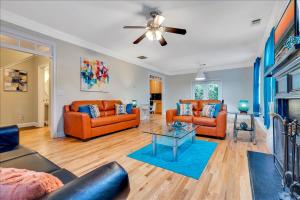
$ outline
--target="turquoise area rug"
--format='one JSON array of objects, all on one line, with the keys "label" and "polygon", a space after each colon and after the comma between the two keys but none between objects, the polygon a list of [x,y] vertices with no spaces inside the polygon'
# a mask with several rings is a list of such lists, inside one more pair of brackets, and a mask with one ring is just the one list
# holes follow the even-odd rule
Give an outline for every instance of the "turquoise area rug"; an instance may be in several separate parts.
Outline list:
[{"label": "turquoise area rug", "polygon": [[157,144],[156,156],[152,156],[152,144],[147,145],[136,151],[128,155],[128,157],[160,167],[167,170],[189,177],[196,179],[199,179],[209,160],[214,151],[218,144],[214,142],[210,142],[199,140],[195,140],[194,143],[190,144],[187,142],[181,145],[178,150],[178,157],[177,161],[173,161],[173,152],[171,147],[165,145]]}]

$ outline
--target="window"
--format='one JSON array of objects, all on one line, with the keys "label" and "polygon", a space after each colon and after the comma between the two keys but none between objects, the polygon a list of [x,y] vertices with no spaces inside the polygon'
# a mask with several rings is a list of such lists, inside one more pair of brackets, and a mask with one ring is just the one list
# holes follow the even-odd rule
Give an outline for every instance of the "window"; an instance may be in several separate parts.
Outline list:
[{"label": "window", "polygon": [[222,99],[221,88],[221,81],[204,81],[206,82],[200,81],[196,81],[198,82],[193,82],[192,91],[192,97],[197,100],[208,99],[217,99],[221,100]]},{"label": "window", "polygon": [[8,33],[4,33],[0,32],[0,47],[15,49],[16,50],[23,51],[39,55],[50,57],[52,56],[51,48],[49,45],[43,44],[40,43],[32,40],[27,39],[23,39],[13,35],[11,35]]},{"label": "window", "polygon": [[197,84],[196,86],[195,84],[194,93],[194,98],[197,99],[204,99],[204,89],[203,85]]}]

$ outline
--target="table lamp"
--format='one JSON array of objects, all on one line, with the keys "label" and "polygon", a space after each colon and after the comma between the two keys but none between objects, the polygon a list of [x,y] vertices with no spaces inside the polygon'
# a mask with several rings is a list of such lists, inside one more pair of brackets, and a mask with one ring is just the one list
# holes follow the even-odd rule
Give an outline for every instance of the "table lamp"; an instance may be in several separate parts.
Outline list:
[{"label": "table lamp", "polygon": [[249,104],[248,100],[240,100],[238,106],[239,111],[242,113],[247,113],[249,109]]},{"label": "table lamp", "polygon": [[137,100],[132,100],[132,104],[134,108],[137,107]]}]

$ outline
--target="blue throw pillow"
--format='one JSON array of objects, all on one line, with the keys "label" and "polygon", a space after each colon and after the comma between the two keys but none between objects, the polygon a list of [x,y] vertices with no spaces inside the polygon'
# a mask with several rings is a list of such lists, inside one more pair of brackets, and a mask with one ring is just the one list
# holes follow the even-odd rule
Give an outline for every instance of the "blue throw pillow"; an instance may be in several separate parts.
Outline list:
[{"label": "blue throw pillow", "polygon": [[132,114],[132,112],[133,104],[131,103],[127,104],[126,105],[126,113],[131,114]]},{"label": "blue throw pillow", "polygon": [[78,112],[85,113],[86,113],[90,116],[88,117],[92,117],[91,114],[90,110],[89,105],[83,105],[85,106],[80,106],[78,110]]},{"label": "blue throw pillow", "polygon": [[221,110],[221,103],[217,103],[219,104],[209,104],[211,105],[215,105],[215,109],[214,112],[213,117],[216,118]]}]

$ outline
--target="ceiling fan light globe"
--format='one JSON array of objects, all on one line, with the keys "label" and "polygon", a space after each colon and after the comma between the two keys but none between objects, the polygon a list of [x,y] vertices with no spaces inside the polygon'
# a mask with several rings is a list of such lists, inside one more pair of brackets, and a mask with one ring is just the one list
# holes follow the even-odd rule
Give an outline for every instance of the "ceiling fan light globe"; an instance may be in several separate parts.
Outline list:
[{"label": "ceiling fan light globe", "polygon": [[154,35],[152,31],[148,31],[146,34],[146,36],[149,40],[153,41],[154,39]]},{"label": "ceiling fan light globe", "polygon": [[155,38],[156,40],[160,40],[162,37],[162,33],[158,30],[156,30],[155,33]]}]

